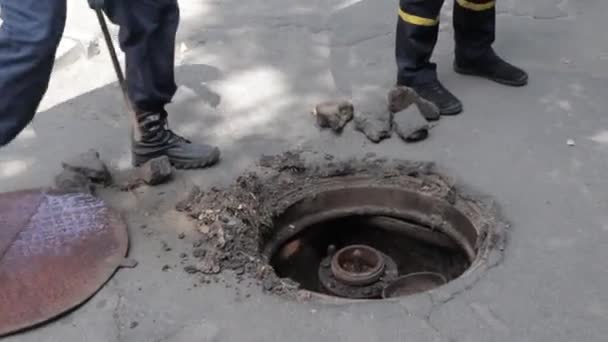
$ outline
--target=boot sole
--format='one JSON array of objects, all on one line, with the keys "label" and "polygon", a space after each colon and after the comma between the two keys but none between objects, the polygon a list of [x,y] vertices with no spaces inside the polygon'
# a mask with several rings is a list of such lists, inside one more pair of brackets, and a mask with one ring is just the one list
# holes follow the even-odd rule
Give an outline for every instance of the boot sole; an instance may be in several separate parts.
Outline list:
[{"label": "boot sole", "polygon": [[456,65],[454,65],[454,71],[459,74],[469,76],[484,78],[495,82],[501,84],[514,87],[521,87],[527,85],[528,81],[528,77],[522,80],[518,81],[507,80],[490,76],[476,71],[459,67]]},{"label": "boot sole", "polygon": [[[221,153],[217,152],[210,157],[204,160],[182,160],[174,158],[170,158],[171,165],[177,169],[183,170],[187,170],[207,168],[212,166],[218,163],[220,159],[220,154]],[[132,157],[132,165],[135,167],[140,167],[148,161],[155,158],[160,157],[160,156],[145,157],[141,157],[134,155]]]},{"label": "boot sole", "polygon": [[443,116],[454,116],[459,114],[462,113],[463,109],[463,107],[461,104],[457,106],[452,107],[454,108],[443,109],[445,110],[440,110],[440,115]]}]

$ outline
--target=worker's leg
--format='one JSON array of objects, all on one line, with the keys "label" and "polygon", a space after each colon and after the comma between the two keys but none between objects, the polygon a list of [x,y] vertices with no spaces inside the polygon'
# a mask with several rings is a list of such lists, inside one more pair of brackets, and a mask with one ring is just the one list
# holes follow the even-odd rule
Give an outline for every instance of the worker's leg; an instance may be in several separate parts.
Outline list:
[{"label": "worker's leg", "polygon": [[170,102],[176,91],[176,86],[174,78],[174,57],[175,37],[179,21],[179,10],[176,0],[106,0],[106,13],[113,22],[120,26],[120,45],[126,56],[126,77],[131,100],[138,109],[144,111],[160,111]]},{"label": "worker's leg", "polygon": [[430,61],[438,37],[439,21],[439,14],[444,0],[401,0],[400,3],[396,37],[396,55],[398,70],[398,83],[404,85],[409,85],[427,83],[436,79],[436,65]]},{"label": "worker's leg", "polygon": [[120,44],[126,55],[126,75],[130,98],[136,108],[139,127],[142,137],[133,143],[133,163],[138,165],[150,159],[166,154],[177,167],[187,168],[204,167],[216,163],[219,158],[219,149],[206,145],[192,144],[176,135],[166,127],[167,115],[164,108],[172,99],[176,91],[174,72],[175,39],[179,21],[179,9],[177,0],[106,0],[106,12],[112,21],[120,25]]},{"label": "worker's leg", "polygon": [[439,25],[439,14],[444,0],[400,0],[399,15],[396,38],[396,57],[398,69],[397,84],[412,87],[421,96],[435,104],[443,115],[453,115],[462,112],[462,105],[459,100],[440,84],[437,78],[436,65],[430,61],[438,37]]},{"label": "worker's leg", "polygon": [[0,0],[0,12],[3,22],[0,28],[0,146],[7,144],[15,138],[32,119],[48,86],[57,47],[60,41],[64,28],[66,16],[66,0]]},{"label": "worker's leg", "polygon": [[454,9],[454,23],[456,50],[455,68],[457,72],[485,77],[507,85],[520,86],[526,84],[528,77],[524,71],[509,64],[498,57],[492,48],[495,39],[496,21],[495,0],[455,0]]}]

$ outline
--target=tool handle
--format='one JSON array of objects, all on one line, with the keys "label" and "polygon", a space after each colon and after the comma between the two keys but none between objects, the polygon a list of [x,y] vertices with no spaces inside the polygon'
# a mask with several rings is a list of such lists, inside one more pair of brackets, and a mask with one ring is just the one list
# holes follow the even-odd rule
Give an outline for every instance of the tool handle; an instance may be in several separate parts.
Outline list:
[{"label": "tool handle", "polygon": [[[135,108],[131,102],[128,94],[128,90],[124,75],[113,43],[104,14],[100,8],[94,8],[97,17],[109,52],[112,62],[125,103],[126,108],[131,117],[133,128],[137,128],[137,117]],[[138,129],[134,129],[135,136],[136,140],[140,138],[140,133]]]}]

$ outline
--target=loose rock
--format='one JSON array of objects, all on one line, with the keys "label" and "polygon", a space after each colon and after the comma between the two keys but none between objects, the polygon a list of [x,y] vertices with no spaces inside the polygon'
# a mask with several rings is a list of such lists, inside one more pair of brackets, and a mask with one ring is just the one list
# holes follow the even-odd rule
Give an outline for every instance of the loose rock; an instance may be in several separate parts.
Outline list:
[{"label": "loose rock", "polygon": [[198,258],[204,258],[206,254],[206,250],[202,248],[198,248],[193,251],[193,257]]},{"label": "loose rock", "polygon": [[269,292],[273,290],[275,286],[273,279],[269,278],[265,278],[263,282],[263,286],[264,290]]},{"label": "loose rock", "polygon": [[196,267],[192,265],[187,265],[189,266],[184,267],[184,271],[189,274],[193,274],[199,272],[199,269]]},{"label": "loose rock", "polygon": [[219,263],[211,258],[207,257],[202,260],[197,267],[198,270],[204,274],[211,275],[220,273],[221,269]]},{"label": "loose rock", "polygon": [[354,108],[352,103],[346,100],[333,100],[331,101],[327,101],[317,105],[314,110],[314,114],[317,120],[318,125],[323,128],[330,128],[336,132],[341,132],[345,125],[353,119],[354,113]]},{"label": "loose rock", "polygon": [[368,139],[375,143],[379,143],[383,140],[391,137],[391,115],[387,110],[386,112],[372,113],[358,113],[355,117],[355,126],[357,130],[365,134]]},{"label": "loose rock", "polygon": [[396,133],[406,142],[413,142],[423,140],[428,136],[428,130],[429,128],[427,120],[423,117],[416,106],[409,106],[409,107],[395,114],[393,118],[393,125]]},{"label": "loose rock", "polygon": [[166,156],[161,156],[161,157],[150,160],[143,165],[139,169],[139,176],[146,184],[151,185],[156,185],[161,184],[167,181],[171,178],[172,172],[172,167],[168,157]]},{"label": "loose rock", "polygon": [[440,119],[440,112],[437,106],[431,102],[419,96],[413,89],[403,86],[399,86],[389,90],[388,97],[389,109],[393,114],[409,108],[413,103],[417,106],[420,112],[427,120],[434,121]]},{"label": "loose rock", "polygon": [[368,86],[358,89],[354,93],[354,101],[356,110],[355,115],[355,128],[366,135],[372,142],[377,143],[385,139],[390,138],[391,134],[392,114],[388,109],[386,102],[386,98],[385,91],[379,87],[373,86]]},{"label": "loose rock", "polygon": [[84,193],[93,194],[95,190],[94,186],[88,178],[82,174],[68,169],[64,169],[60,174],[55,177],[55,186],[58,190],[70,193]]},{"label": "loose rock", "polygon": [[92,149],[87,152],[81,154],[71,159],[61,162],[64,169],[73,171],[81,174],[96,183],[107,185],[111,184],[111,175],[106,165],[100,158],[99,153],[95,150]]}]

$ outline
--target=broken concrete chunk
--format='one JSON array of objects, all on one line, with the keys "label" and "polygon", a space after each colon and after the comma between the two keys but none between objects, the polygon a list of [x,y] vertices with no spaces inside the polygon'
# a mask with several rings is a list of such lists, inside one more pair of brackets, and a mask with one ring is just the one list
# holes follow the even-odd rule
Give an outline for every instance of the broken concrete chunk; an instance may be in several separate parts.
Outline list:
[{"label": "broken concrete chunk", "polygon": [[201,273],[210,275],[217,274],[221,272],[221,267],[218,261],[219,260],[216,260],[214,256],[207,256],[202,260],[198,263],[197,268]]},{"label": "broken concrete chunk", "polygon": [[389,109],[392,113],[396,113],[401,111],[407,108],[416,102],[418,96],[414,90],[410,88],[401,86],[398,86],[391,89],[388,94],[388,103]]},{"label": "broken concrete chunk", "polygon": [[106,165],[100,158],[99,153],[95,150],[92,149],[62,163],[64,169],[73,171],[81,174],[88,178],[95,183],[107,184],[106,185],[111,183],[111,175]]},{"label": "broken concrete chunk", "polygon": [[355,117],[355,128],[366,135],[369,140],[375,143],[379,143],[383,140],[391,137],[391,113],[387,112],[371,113],[358,113]]},{"label": "broken concrete chunk", "polygon": [[408,108],[413,104],[416,104],[421,114],[428,120],[434,121],[440,119],[440,112],[437,106],[431,102],[417,95],[417,94],[413,89],[403,86],[397,86],[389,91],[388,96],[389,109],[392,113],[396,113]]},{"label": "broken concrete chunk", "polygon": [[336,132],[341,132],[348,122],[352,121],[354,114],[354,108],[352,103],[346,100],[333,100],[331,101],[327,101],[317,105],[314,110],[314,114],[317,120],[318,125],[322,128],[330,128]]},{"label": "broken concrete chunk", "polygon": [[206,255],[206,250],[202,248],[198,248],[194,250],[192,256],[198,259],[204,258]]},{"label": "broken concrete chunk", "polygon": [[[189,274],[194,274],[200,271],[199,270],[197,267],[196,267],[192,265],[187,265],[189,266],[184,267],[184,271]],[[169,268],[170,267],[167,267],[167,271]],[[163,266],[163,270],[165,270],[164,268]],[[167,264],[166,266],[168,266]]]},{"label": "broken concrete chunk", "polygon": [[64,169],[60,174],[55,177],[55,186],[58,190],[70,193],[82,193],[93,194],[95,189],[94,186],[88,178],[82,174],[72,171],[73,170]]},{"label": "broken concrete chunk", "polygon": [[390,138],[391,134],[392,114],[388,110],[386,102],[385,92],[382,88],[374,86],[368,86],[354,91],[354,102],[356,110],[355,115],[355,128],[366,135],[372,142],[377,143],[385,139]]},{"label": "broken concrete chunk", "polygon": [[438,107],[433,103],[421,97],[417,97],[416,104],[422,115],[428,120],[432,121],[439,120],[440,118],[440,111]]},{"label": "broken concrete chunk", "polygon": [[409,107],[395,114],[393,118],[393,123],[395,131],[404,141],[411,142],[425,139],[427,134],[418,133],[424,131],[428,132],[429,126],[427,120],[422,115],[416,106],[409,106]]},{"label": "broken concrete chunk", "polygon": [[139,176],[146,184],[151,185],[156,185],[161,184],[167,181],[171,178],[172,172],[172,167],[168,157],[166,156],[162,156],[157,158],[150,160],[143,165],[139,169]]}]

